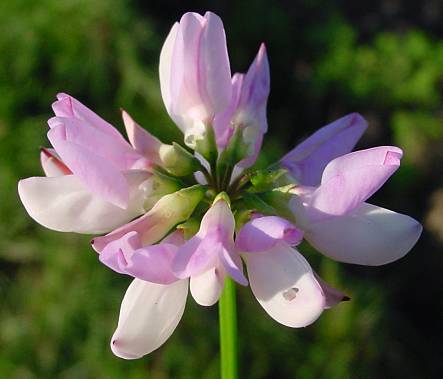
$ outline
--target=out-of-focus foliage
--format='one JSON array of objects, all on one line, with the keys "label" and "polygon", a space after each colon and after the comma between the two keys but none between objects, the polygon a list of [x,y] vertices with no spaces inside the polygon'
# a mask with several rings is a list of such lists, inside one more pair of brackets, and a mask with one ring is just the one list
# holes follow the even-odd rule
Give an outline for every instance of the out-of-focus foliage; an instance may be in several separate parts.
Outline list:
[{"label": "out-of-focus foliage", "polygon": [[[428,32],[421,23],[399,13],[369,30],[360,14],[352,18],[352,6],[340,7],[341,2],[298,1],[293,3],[246,0],[232,9],[220,1],[215,9],[211,3],[162,1],[157,4],[119,0],[39,0],[0,1],[0,370],[0,378],[126,378],[214,378],[218,377],[217,309],[199,307],[190,299],[185,316],[172,338],[159,350],[139,361],[131,362],[115,358],[107,345],[117,321],[119,304],[130,279],[116,274],[100,264],[88,245],[88,237],[50,232],[29,219],[16,194],[17,179],[41,174],[38,145],[46,145],[46,120],[51,116],[50,105],[58,91],[69,92],[120,128],[119,107],[124,107],[144,126],[166,141],[181,137],[168,118],[160,98],[157,69],[159,50],[170,26],[186,9],[215,10],[225,21],[233,71],[245,71],[263,39],[267,42],[271,65],[272,91],[269,106],[270,131],[265,144],[267,161],[275,160],[300,139],[337,116],[357,110],[370,120],[370,127],[360,147],[396,143],[406,151],[402,168],[373,202],[422,219],[430,209],[429,225],[443,236],[443,217],[438,217],[438,195],[431,204],[428,197],[442,185],[443,137],[443,32]],[[307,246],[300,248],[325,279],[348,292],[353,300],[325,313],[314,326],[294,331],[275,323],[264,313],[248,289],[239,289],[240,364],[243,378],[438,378],[442,369],[441,356],[442,274],[441,242],[428,233],[406,259],[384,268],[349,267],[324,259]],[[378,1],[381,10],[391,1]]]}]

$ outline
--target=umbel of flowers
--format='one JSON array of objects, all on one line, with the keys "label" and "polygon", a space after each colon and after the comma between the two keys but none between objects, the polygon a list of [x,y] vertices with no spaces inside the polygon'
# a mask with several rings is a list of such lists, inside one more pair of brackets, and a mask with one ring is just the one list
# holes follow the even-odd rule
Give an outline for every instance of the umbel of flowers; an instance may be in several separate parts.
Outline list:
[{"label": "umbel of flowers", "polygon": [[250,285],[252,292],[265,311],[278,322],[290,327],[304,327],[315,321],[323,311],[348,298],[343,293],[329,286],[316,274],[296,247],[304,239],[320,252],[337,261],[365,265],[383,265],[403,257],[418,240],[423,227],[412,218],[366,202],[400,166],[402,152],[398,147],[386,146],[351,152],[368,125],[359,114],[350,114],[320,129],[266,170],[251,169],[258,155],[267,129],[266,106],[270,88],[269,66],[265,46],[261,44],[257,55],[246,73],[231,73],[223,24],[218,16],[209,12],[203,16],[188,12],[172,28],[161,51],[159,68],[161,91],[167,112],[183,134],[183,140],[171,145],[163,143],[143,129],[124,110],[122,114],[128,141],[111,125],[71,96],[59,93],[52,107],[56,116],[49,120],[48,138],[53,148],[41,150],[41,163],[46,176],[20,180],[18,187],[20,198],[30,216],[43,226],[57,231],[96,234],[91,243],[102,263],[117,272],[134,278],[123,299],[117,328],[112,338],[111,349],[117,356],[129,359],[138,358],[155,350],[168,339],[181,319],[189,290],[198,304],[209,307],[218,301],[228,276],[242,286]]}]

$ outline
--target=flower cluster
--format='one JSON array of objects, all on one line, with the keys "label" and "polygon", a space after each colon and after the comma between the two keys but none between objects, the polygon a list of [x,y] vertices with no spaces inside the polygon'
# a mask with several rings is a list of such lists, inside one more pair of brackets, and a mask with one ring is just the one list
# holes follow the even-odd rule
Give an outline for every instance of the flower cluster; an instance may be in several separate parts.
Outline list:
[{"label": "flower cluster", "polygon": [[351,152],[368,125],[359,114],[348,115],[322,128],[266,170],[251,170],[258,155],[267,126],[266,106],[270,88],[269,68],[265,46],[261,45],[257,55],[246,73],[231,74],[224,29],[219,17],[209,12],[203,16],[188,12],[172,28],[161,51],[159,68],[162,97],[169,115],[182,132],[184,145],[163,143],[143,129],[125,111],[121,111],[129,143],[115,128],[71,96],[60,93],[52,107],[56,116],[49,120],[48,138],[53,148],[41,150],[41,163],[46,176],[21,180],[18,187],[21,200],[30,216],[43,226],[56,231],[99,234],[91,243],[102,263],[117,272],[134,278],[123,299],[117,328],[112,338],[111,347],[116,355],[129,359],[138,358],[156,349],[169,338],[182,317],[189,288],[197,304],[209,306],[218,302],[227,276],[244,286],[249,284],[254,295],[268,314],[280,323],[292,327],[304,327],[315,321],[323,311],[348,298],[343,293],[329,286],[316,274],[296,247],[304,239],[323,254],[338,261],[366,265],[383,265],[403,257],[417,241],[423,228],[413,218],[365,203],[399,167],[402,153],[398,147],[386,146]]}]

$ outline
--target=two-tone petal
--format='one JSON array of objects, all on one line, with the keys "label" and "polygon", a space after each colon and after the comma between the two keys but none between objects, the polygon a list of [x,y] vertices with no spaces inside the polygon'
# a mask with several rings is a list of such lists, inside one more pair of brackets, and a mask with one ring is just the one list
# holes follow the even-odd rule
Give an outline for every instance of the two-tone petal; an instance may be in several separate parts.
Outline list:
[{"label": "two-tone petal", "polygon": [[308,195],[301,195],[301,197],[306,203],[307,209],[310,213],[311,219],[316,219],[344,215],[357,207],[374,194],[400,166],[400,160],[402,156],[402,152],[399,148],[391,146],[383,146],[354,152],[335,159],[328,164],[323,172],[322,179],[320,186]]}]

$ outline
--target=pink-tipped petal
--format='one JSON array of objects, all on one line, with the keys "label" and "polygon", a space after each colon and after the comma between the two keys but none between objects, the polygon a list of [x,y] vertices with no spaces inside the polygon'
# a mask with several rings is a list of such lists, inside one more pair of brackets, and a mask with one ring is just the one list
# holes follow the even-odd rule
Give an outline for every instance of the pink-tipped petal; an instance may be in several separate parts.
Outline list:
[{"label": "pink-tipped petal", "polygon": [[72,174],[68,167],[63,163],[56,153],[55,150],[51,149],[41,148],[40,157],[41,164],[44,172],[47,177],[54,177],[59,176],[68,175]]},{"label": "pink-tipped petal", "polygon": [[282,165],[287,168],[299,183],[308,186],[316,186],[320,184],[322,173],[328,163],[339,156],[349,153],[355,146],[367,127],[367,123],[362,116],[356,113],[352,113],[333,122],[320,129],[297,146],[281,159]]},{"label": "pink-tipped petal", "polygon": [[118,324],[111,341],[111,349],[116,356],[125,359],[137,359],[159,348],[172,334],[176,328],[184,312],[188,290],[188,280],[178,281],[169,285],[164,285],[151,283],[137,279],[134,279],[125,294],[121,306]]},{"label": "pink-tipped petal", "polygon": [[410,251],[417,241],[422,231],[422,226],[411,217],[369,204],[365,203],[344,216],[334,217],[310,224],[299,226],[305,230],[305,239],[318,250],[332,259],[348,263],[373,266],[383,265],[400,259]]},{"label": "pink-tipped petal", "polygon": [[333,215],[343,215],[355,208],[374,194],[399,167],[402,154],[401,150],[395,147],[383,146],[351,153],[335,159],[328,164],[323,173],[321,186],[312,194],[310,201],[310,205],[319,211],[326,214]]},{"label": "pink-tipped petal", "polygon": [[21,180],[18,185],[19,196],[29,215],[40,224],[50,229],[65,232],[72,232],[88,234],[98,234],[110,231],[143,213],[143,193],[139,188],[140,184],[150,175],[146,172],[134,171],[125,174],[131,189],[130,194],[129,206],[125,210],[106,201],[92,193],[76,176],[68,175],[53,177],[34,177]]},{"label": "pink-tipped petal", "polygon": [[314,272],[315,277],[317,280],[323,291],[325,298],[325,309],[329,309],[344,301],[349,301],[350,299],[351,298],[339,290],[336,289],[332,287],[327,283],[319,276],[315,273]]},{"label": "pink-tipped petal", "polygon": [[236,242],[236,246],[239,251],[246,252],[257,252],[269,250],[280,241],[284,241],[292,246],[298,245],[303,240],[303,232],[290,222],[282,218],[275,216],[268,216],[255,218],[244,225],[237,235]]},{"label": "pink-tipped petal", "polygon": [[208,270],[198,275],[191,276],[190,281],[190,290],[191,294],[194,299],[199,305],[206,306],[211,306],[215,304],[219,299],[223,289],[224,281],[224,272],[216,267],[213,267]]},{"label": "pink-tipped petal", "polygon": [[248,270],[249,281],[253,293],[261,305],[270,316],[278,322],[289,327],[304,327],[314,322],[321,314],[325,307],[324,294],[309,265],[302,255],[281,241],[272,249],[266,252],[251,254],[245,254]]}]

